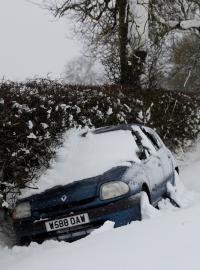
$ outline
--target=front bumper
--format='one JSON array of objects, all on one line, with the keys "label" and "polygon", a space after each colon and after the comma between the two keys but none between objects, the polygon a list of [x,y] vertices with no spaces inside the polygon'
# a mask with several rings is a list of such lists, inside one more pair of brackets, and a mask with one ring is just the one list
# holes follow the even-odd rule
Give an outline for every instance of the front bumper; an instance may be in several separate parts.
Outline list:
[{"label": "front bumper", "polygon": [[[81,211],[74,213],[70,216],[81,214],[84,213],[88,213],[90,221],[90,223],[78,226],[65,229],[61,229],[56,231],[48,232],[46,231],[45,222],[48,220],[41,220],[32,222],[30,221],[14,221],[14,227],[16,234],[17,240],[19,244],[25,244],[34,241],[41,243],[43,241],[49,239],[65,240],[70,242],[81,238],[86,236],[90,234],[93,230],[102,226],[105,221],[109,220],[114,222],[116,227],[122,226],[127,224],[132,221],[141,219],[140,202],[140,194],[137,194],[124,199],[110,203],[107,205],[101,206],[86,210]],[[66,215],[62,215],[55,218],[55,219],[62,218],[66,217]]]}]

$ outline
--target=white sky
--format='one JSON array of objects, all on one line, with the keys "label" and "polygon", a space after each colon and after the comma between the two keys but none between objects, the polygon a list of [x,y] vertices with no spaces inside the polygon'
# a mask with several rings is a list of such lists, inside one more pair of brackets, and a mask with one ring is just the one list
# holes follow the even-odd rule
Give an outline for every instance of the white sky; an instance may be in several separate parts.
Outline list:
[{"label": "white sky", "polygon": [[27,78],[32,78],[35,76],[44,76],[46,77],[49,72],[51,77],[59,77],[68,61],[74,57],[80,55],[81,51],[81,45],[77,41],[69,39],[71,35],[69,23],[65,20],[55,20],[52,15],[36,6],[25,0],[0,0],[0,80],[4,77],[7,79],[16,80],[24,80]]}]

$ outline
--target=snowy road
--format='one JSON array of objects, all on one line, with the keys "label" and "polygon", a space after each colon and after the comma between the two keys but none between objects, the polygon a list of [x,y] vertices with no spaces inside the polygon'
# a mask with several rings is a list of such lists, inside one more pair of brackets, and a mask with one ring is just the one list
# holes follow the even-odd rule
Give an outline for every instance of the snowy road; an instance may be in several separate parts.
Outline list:
[{"label": "snowy road", "polygon": [[200,178],[199,174],[200,170],[200,158],[199,151],[200,147],[198,147],[194,154],[188,155],[187,162],[182,168],[181,173],[181,178],[187,188],[195,192],[190,193],[186,192],[186,197],[194,198],[193,202],[189,204],[186,208],[178,209],[171,206],[166,201],[162,203],[161,210],[156,210],[151,213],[152,217],[141,222],[135,222],[127,226],[112,230],[112,224],[108,223],[102,232],[91,235],[87,238],[71,244],[60,242],[49,241],[41,245],[33,244],[28,247],[0,248],[0,270],[41,270],[69,269],[78,270],[106,270],[128,270],[132,269],[141,270],[161,270],[184,270],[189,269],[193,270],[200,269],[200,258],[199,254],[200,246]]}]

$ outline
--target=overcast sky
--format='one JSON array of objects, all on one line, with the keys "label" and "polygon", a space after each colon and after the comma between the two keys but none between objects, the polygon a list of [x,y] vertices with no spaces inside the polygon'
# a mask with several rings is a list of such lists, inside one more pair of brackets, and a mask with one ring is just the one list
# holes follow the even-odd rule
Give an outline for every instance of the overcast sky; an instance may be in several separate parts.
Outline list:
[{"label": "overcast sky", "polygon": [[68,61],[81,53],[81,47],[79,42],[69,38],[71,36],[69,23],[65,20],[57,20],[53,19],[52,15],[36,6],[32,4],[27,0],[0,0],[0,80],[4,77],[7,79],[18,80],[24,80],[27,78],[32,78],[35,76],[46,76],[49,72],[53,78],[59,77]]}]

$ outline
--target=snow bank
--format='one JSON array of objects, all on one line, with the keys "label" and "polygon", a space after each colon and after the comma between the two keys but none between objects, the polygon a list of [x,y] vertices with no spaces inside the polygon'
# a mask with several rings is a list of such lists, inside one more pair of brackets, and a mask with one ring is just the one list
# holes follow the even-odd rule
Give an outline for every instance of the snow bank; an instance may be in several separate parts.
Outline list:
[{"label": "snow bank", "polygon": [[199,270],[199,256],[200,238],[199,234],[200,220],[199,214],[200,204],[198,207],[190,208],[168,213],[157,218],[145,220],[141,222],[134,222],[127,226],[118,229],[105,231],[100,233],[70,244],[63,242],[48,241],[41,245],[32,244],[28,247],[15,247],[12,249],[5,248],[0,250],[0,268],[3,270],[50,270],[61,269],[102,270],[120,270],[124,269],[129,270],[133,269],[142,270],[161,270],[167,270],[171,269],[182,270],[186,270],[190,269],[195,270]]},{"label": "snow bank", "polygon": [[179,159],[179,167],[181,168],[180,175],[181,180],[183,181],[185,186],[187,190],[191,190],[196,193],[197,198],[200,193],[200,173],[199,175],[200,169],[200,142],[189,151],[191,152],[189,152],[184,155],[178,155],[181,156],[181,159]]},{"label": "snow bank", "polygon": [[92,235],[97,234],[112,230],[113,229],[115,224],[114,223],[114,222],[107,220],[109,221],[107,221],[99,228],[93,231],[92,232],[90,235],[90,236],[94,236]]},{"label": "snow bank", "polygon": [[[133,269],[142,270],[167,270],[171,269],[182,270],[199,270],[199,260],[200,238],[199,230],[200,226],[200,199],[184,208],[176,208],[172,206],[168,200],[164,200],[159,204],[160,210],[155,209],[150,205],[146,196],[144,196],[142,202],[143,216],[144,220],[140,222],[133,222],[129,225],[113,230],[113,222],[106,222],[103,227],[86,238],[71,244],[63,242],[49,241],[39,245],[33,243],[28,247],[0,248],[0,270],[53,270],[57,269],[94,270],[120,270],[124,269],[129,270]],[[191,163],[184,167],[180,174],[185,186],[200,192],[200,183],[199,179],[200,163],[199,150],[195,154],[195,163],[193,158],[189,159]],[[180,190],[180,184],[176,178],[177,186],[177,192],[183,193],[188,191],[182,186]]]},{"label": "snow bank", "polygon": [[196,197],[194,192],[189,192],[191,191],[186,190],[183,184],[180,180],[179,176],[177,172],[175,172],[175,186],[168,182],[167,185],[167,189],[170,196],[180,207],[187,207],[193,204],[195,200],[195,196]]},{"label": "snow bank", "polygon": [[159,216],[159,210],[158,210],[151,205],[148,198],[147,194],[144,192],[142,192],[141,199],[141,211],[142,219],[147,219]]},{"label": "snow bank", "polygon": [[45,174],[41,176],[35,185],[38,189],[35,190],[29,189],[22,191],[22,197],[41,192],[57,185],[65,185],[71,182],[99,175],[115,166],[122,165],[131,165],[126,161],[140,162],[135,152],[139,151],[130,130],[122,130],[98,134],[94,134],[90,132],[85,136],[81,136],[82,132],[75,130],[71,130],[66,133],[64,145],[58,152],[55,160],[51,167],[47,170]]}]

